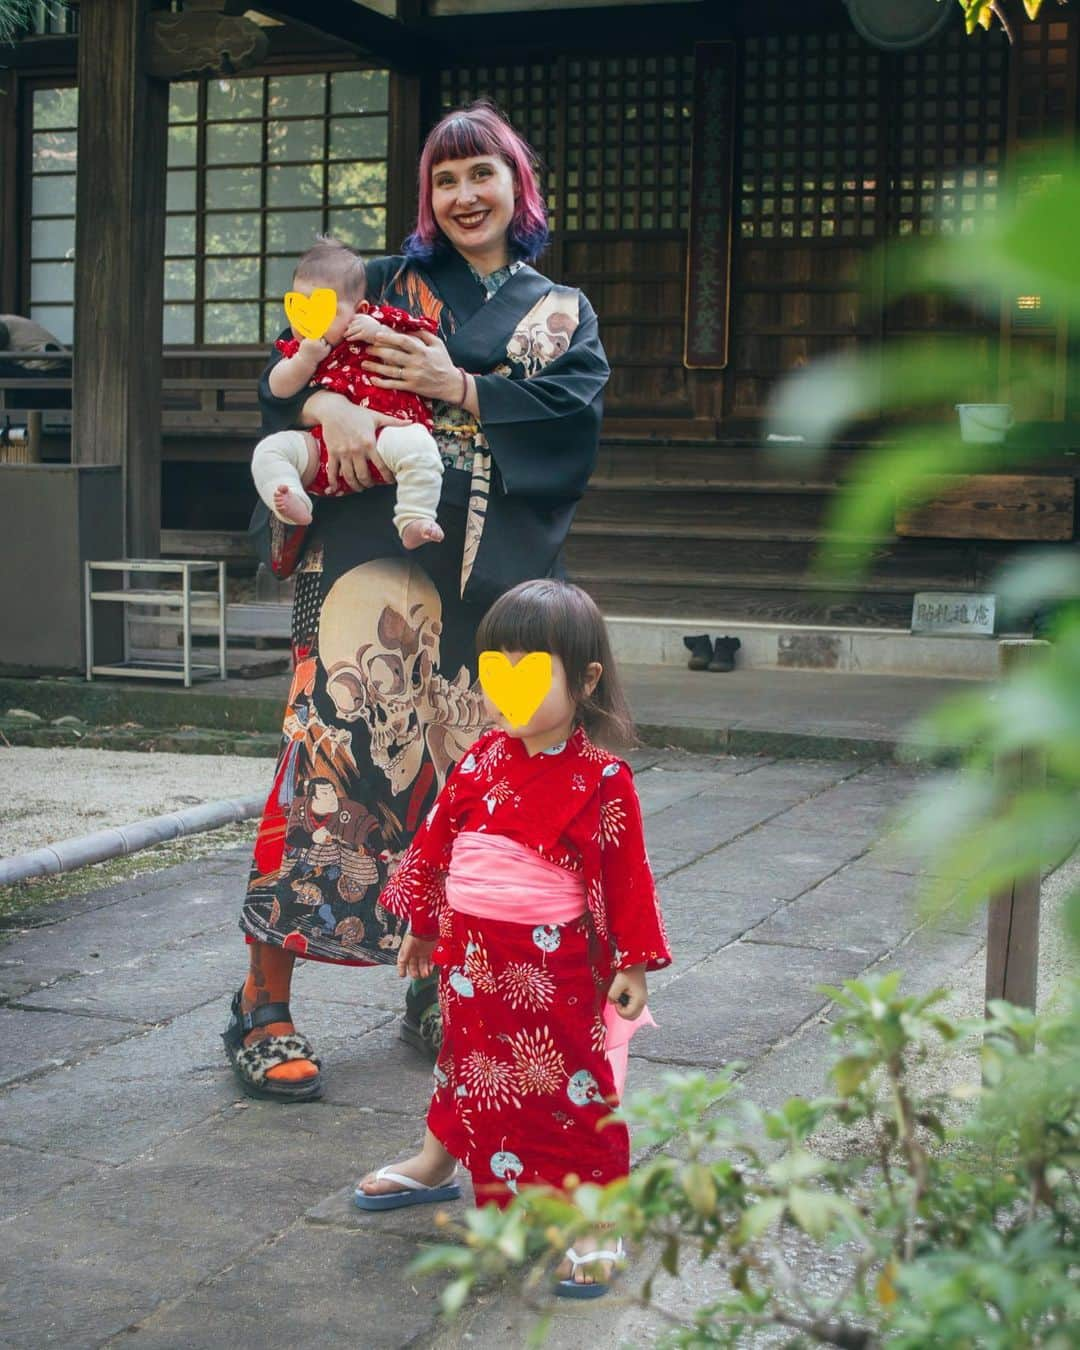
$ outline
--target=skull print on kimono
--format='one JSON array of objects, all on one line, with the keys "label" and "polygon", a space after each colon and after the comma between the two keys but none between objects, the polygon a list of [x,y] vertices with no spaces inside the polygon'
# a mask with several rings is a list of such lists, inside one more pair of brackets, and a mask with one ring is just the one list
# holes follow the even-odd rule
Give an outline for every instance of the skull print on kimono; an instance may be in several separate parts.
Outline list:
[{"label": "skull print on kimono", "polygon": [[339,717],[346,722],[362,720],[369,732],[371,762],[383,772],[396,795],[412,785],[422,765],[426,743],[439,785],[487,720],[480,689],[471,687],[465,666],[451,682],[438,673],[442,609],[437,589],[418,564],[384,558],[352,568],[334,583],[323,602],[317,650],[327,675],[327,692]]}]

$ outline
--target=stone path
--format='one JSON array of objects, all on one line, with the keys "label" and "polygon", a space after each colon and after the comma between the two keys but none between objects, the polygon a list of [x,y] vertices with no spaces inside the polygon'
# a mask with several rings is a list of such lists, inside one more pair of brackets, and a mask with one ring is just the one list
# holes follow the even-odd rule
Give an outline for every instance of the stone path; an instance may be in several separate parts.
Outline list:
[{"label": "stone path", "polygon": [[[0,1344],[26,1350],[47,1346],[291,1350],[297,1347],[520,1344],[514,1313],[489,1298],[457,1329],[438,1325],[435,1285],[415,1283],[403,1272],[418,1243],[432,1236],[430,1211],[418,1208],[383,1217],[363,1215],[349,1204],[353,1182],[368,1167],[398,1157],[420,1138],[430,1070],[396,1038],[402,988],[391,970],[348,972],[313,964],[299,968],[293,1005],[328,1066],[328,1094],[321,1103],[289,1108],[247,1101],[235,1087],[217,1039],[246,960],[235,920],[247,859],[233,851],[54,905],[1,946],[0,1173],[3,1232]],[[919,982],[942,980],[980,945],[976,925],[919,934],[909,901],[917,868],[880,837],[915,775],[894,766],[643,751],[634,757],[650,849],[676,954],[674,967],[653,978],[651,1003],[660,1027],[636,1040],[630,1088],[654,1087],[672,1067],[714,1068],[735,1057],[768,1081],[779,1097],[821,1086],[792,1039],[820,1019],[824,1001],[815,985],[842,980],[886,960],[916,971]],[[607,1347],[601,1309],[575,1306],[558,1311],[554,1341]]]}]

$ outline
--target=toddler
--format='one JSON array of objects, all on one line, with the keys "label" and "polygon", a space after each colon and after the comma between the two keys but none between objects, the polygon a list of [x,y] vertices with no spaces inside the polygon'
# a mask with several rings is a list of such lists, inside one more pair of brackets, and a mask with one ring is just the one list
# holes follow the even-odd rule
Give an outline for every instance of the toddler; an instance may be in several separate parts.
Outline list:
[{"label": "toddler", "polygon": [[[371,307],[364,298],[366,282],[363,261],[352,249],[332,238],[322,237],[298,262],[291,289],[308,296],[317,289],[328,288],[337,292],[337,311],[322,339],[282,338],[275,344],[284,357],[269,371],[269,388],[277,398],[290,398],[306,387],[327,389],[345,395],[351,402],[401,419],[402,425],[382,427],[375,438],[380,455],[398,482],[394,523],[405,548],[414,549],[445,537],[436,520],[443,470],[442,460],[432,433],[430,409],[417,394],[377,388],[363,369],[370,344],[375,342],[385,327],[399,332],[436,331],[435,321],[386,306]],[[328,477],[328,456],[320,425],[304,430],[287,430],[267,436],[255,447],[251,469],[259,495],[276,517],[291,524],[309,524],[312,518],[312,496],[341,496],[353,490],[339,478],[332,486]]]},{"label": "toddler", "polygon": [[[380,1210],[456,1197],[455,1159],[469,1168],[478,1202],[506,1205],[524,1184],[565,1188],[568,1176],[603,1185],[629,1173],[629,1136],[624,1124],[607,1120],[623,1091],[630,1036],[646,1021],[646,971],[669,965],[670,956],[644,842],[640,809],[629,765],[596,745],[592,737],[628,743],[633,729],[615,671],[602,616],[585,591],[557,580],[526,581],[499,599],[480,623],[477,650],[504,653],[511,666],[531,652],[550,653],[552,678],[544,700],[525,726],[515,726],[489,708],[498,727],[483,734],[458,764],[379,900],[411,923],[398,958],[399,975],[423,978],[437,965],[444,1032],[423,1148],[416,1157],[364,1177],[355,1194],[359,1208]],[[623,1256],[621,1241],[605,1252],[591,1240],[568,1252],[556,1293],[579,1298],[604,1294],[611,1269]]]}]

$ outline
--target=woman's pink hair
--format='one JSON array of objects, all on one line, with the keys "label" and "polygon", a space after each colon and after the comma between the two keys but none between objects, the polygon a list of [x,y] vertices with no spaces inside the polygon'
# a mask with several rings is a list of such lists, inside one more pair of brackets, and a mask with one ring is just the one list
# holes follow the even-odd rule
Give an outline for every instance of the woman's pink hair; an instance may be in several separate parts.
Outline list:
[{"label": "woman's pink hair", "polygon": [[531,261],[539,256],[548,242],[547,212],[536,180],[535,168],[536,158],[529,146],[491,103],[479,101],[445,115],[428,134],[419,162],[419,202],[416,228],[403,245],[405,255],[418,261],[427,261],[450,246],[435,220],[432,205],[432,173],[435,166],[445,161],[488,155],[501,157],[514,175],[517,192],[516,205],[508,232],[508,243],[512,257]]}]

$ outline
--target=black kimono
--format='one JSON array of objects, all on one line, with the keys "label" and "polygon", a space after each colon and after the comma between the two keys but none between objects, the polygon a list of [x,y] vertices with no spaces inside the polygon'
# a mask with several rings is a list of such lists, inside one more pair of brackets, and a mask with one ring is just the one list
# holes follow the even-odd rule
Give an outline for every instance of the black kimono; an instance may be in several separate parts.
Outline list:
[{"label": "black kimono", "polygon": [[[446,540],[409,553],[393,528],[394,488],[386,486],[316,502],[316,520],[308,529],[285,527],[258,508],[268,563],[280,575],[298,575],[293,613],[294,678],[285,713],[283,747],[258,835],[241,926],[249,937],[290,949],[305,957],[343,963],[394,962],[404,926],[377,902],[388,869],[402,855],[453,766],[486,725],[474,647],[477,623],[495,598],[522,580],[559,573],[559,553],[596,460],[603,390],[610,373],[588,299],[521,264],[492,292],[454,252],[422,266],[395,256],[368,264],[368,299],[434,318],[454,362],[476,376],[480,422],[462,408],[434,403],[434,433],[446,466],[438,515]],[[308,391],[286,401],[274,398],[266,381],[276,353],[260,385],[264,434],[295,425]],[[349,828],[353,817],[363,815],[364,830]]]}]

